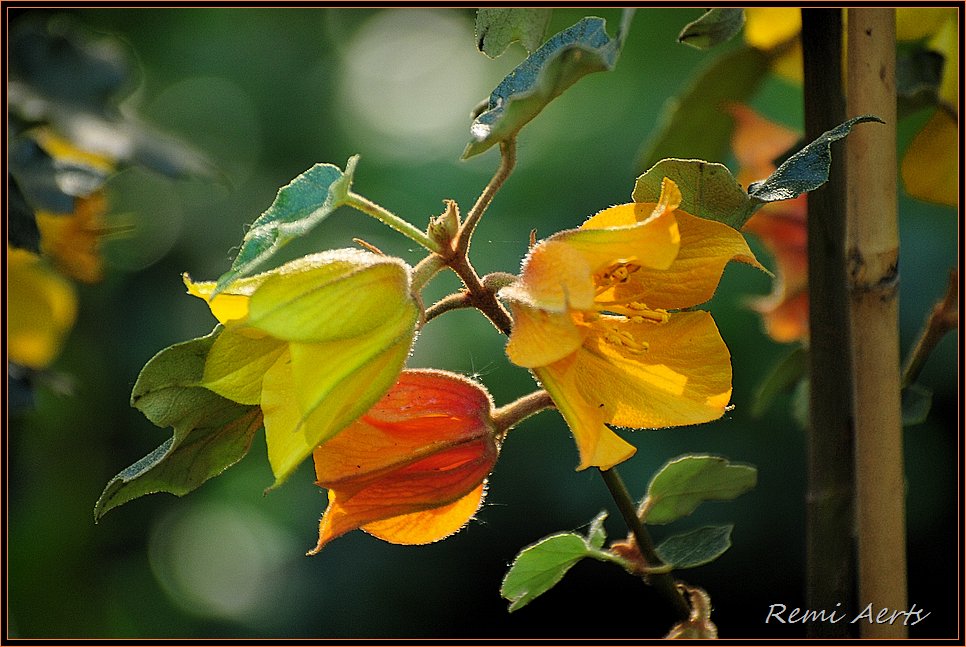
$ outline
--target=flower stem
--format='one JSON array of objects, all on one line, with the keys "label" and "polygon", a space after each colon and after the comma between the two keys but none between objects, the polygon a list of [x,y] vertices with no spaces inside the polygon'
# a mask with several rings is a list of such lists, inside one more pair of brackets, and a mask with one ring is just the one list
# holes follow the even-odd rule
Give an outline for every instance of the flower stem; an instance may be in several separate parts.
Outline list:
[{"label": "flower stem", "polygon": [[[637,514],[636,506],[615,467],[599,471],[626,524],[634,539],[647,567],[652,569],[660,567],[662,563],[655,551],[649,534]],[[670,573],[650,572],[646,578],[647,582],[657,590],[673,608],[677,621],[687,621],[691,614],[691,609]]]},{"label": "flower stem", "polygon": [[420,230],[410,223],[379,205],[362,196],[350,191],[347,195],[345,204],[376,219],[419,244],[428,250],[437,253],[442,251],[440,245],[429,237],[426,233]]},{"label": "flower stem", "polygon": [[501,164],[471,209],[462,225],[454,248],[457,256],[465,257],[468,252],[472,235],[483,214],[500,188],[513,170],[516,162],[516,139],[503,140],[500,145],[501,157]]},{"label": "flower stem", "polygon": [[902,383],[903,388],[915,382],[922,370],[928,358],[946,333],[956,329],[958,325],[958,271],[954,269],[950,271],[947,290],[943,298],[934,306],[914,348],[907,357],[904,365]]},{"label": "flower stem", "polygon": [[544,410],[556,406],[548,393],[541,389],[520,398],[502,407],[495,409],[492,414],[493,421],[500,434],[504,434],[510,429],[526,419]]}]

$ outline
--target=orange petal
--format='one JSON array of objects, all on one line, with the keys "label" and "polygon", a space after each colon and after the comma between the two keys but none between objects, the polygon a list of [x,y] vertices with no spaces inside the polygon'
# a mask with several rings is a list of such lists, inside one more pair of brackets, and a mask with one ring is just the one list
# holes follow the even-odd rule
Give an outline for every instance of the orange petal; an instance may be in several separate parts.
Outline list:
[{"label": "orange petal", "polygon": [[364,525],[361,529],[378,538],[391,543],[398,544],[414,545],[431,543],[447,537],[461,530],[475,514],[482,503],[485,493],[485,484],[480,484],[477,488],[462,498],[448,505],[432,509],[394,517]]},{"label": "orange petal", "polygon": [[[424,543],[445,537],[461,527],[477,509],[481,495],[474,496],[495,464],[498,451],[490,415],[492,404],[486,390],[464,377],[440,371],[414,370],[402,372],[396,385],[362,417],[314,451],[317,484],[328,489],[330,502],[321,521],[319,541],[313,553],[343,533],[362,527],[386,539],[403,543]],[[437,512],[419,517],[408,516],[432,510]],[[429,524],[417,528],[419,519]]]}]

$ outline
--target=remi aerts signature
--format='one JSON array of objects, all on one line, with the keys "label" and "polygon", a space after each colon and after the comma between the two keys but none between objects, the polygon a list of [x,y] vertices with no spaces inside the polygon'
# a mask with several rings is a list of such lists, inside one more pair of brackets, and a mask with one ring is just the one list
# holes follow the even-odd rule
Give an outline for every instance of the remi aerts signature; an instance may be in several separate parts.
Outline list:
[{"label": "remi aerts signature", "polygon": [[794,607],[790,609],[784,604],[776,603],[770,605],[764,623],[796,624],[821,623],[836,624],[847,620],[851,624],[866,622],[870,624],[895,624],[900,622],[904,625],[913,626],[926,619],[932,613],[920,608],[914,603],[908,610],[901,609],[877,608],[871,603],[867,604],[860,612],[851,617],[840,609],[842,603],[837,603],[833,609],[810,610]]}]

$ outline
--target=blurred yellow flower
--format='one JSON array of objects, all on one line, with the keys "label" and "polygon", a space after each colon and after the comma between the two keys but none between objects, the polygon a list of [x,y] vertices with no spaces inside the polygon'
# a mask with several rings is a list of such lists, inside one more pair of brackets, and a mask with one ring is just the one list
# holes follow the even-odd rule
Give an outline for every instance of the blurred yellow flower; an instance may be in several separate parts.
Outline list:
[{"label": "blurred yellow flower", "polygon": [[73,286],[39,256],[29,251],[7,245],[7,288],[8,358],[12,362],[34,369],[41,369],[50,365],[59,354],[63,343],[75,320],[77,311],[77,300]]}]

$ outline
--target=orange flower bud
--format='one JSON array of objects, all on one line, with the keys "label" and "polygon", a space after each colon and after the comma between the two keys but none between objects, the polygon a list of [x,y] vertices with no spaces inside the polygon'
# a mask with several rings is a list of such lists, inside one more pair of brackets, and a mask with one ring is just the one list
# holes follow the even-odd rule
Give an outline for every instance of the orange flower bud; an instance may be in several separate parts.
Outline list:
[{"label": "orange flower bud", "polygon": [[358,527],[390,543],[421,544],[434,542],[462,529],[479,507],[485,491],[485,481],[498,456],[497,432],[490,416],[493,406],[488,392],[478,384],[459,375],[435,370],[406,370],[387,394],[359,419],[313,451],[318,485],[328,490],[329,504],[320,523],[319,542],[310,554],[318,552],[327,542]]}]

